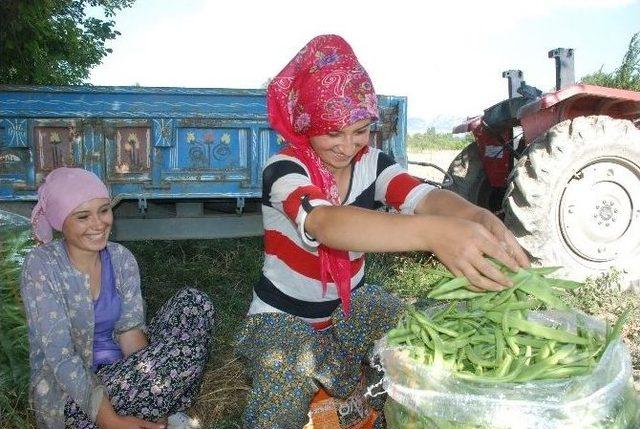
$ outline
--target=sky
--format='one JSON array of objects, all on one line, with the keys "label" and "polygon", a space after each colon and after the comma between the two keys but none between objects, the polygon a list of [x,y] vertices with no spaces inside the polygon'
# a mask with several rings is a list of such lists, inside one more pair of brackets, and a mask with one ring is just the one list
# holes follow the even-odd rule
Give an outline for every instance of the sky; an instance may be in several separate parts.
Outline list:
[{"label": "sky", "polygon": [[222,88],[259,88],[280,71],[313,36],[329,33],[339,34],[349,42],[373,81],[377,94],[408,96],[408,117],[430,121],[434,118],[472,116],[507,97],[507,81],[501,77],[502,70],[521,69],[527,83],[547,92],[555,85],[554,61],[546,56],[549,50],[559,47],[575,48],[575,69],[577,79],[599,69],[612,72],[620,63],[633,33],[640,31],[640,0],[452,0],[428,2],[424,0],[311,0],[136,0],[132,7],[119,12],[114,19],[121,35],[107,45],[114,51],[92,70],[89,81],[95,85],[126,85]]}]

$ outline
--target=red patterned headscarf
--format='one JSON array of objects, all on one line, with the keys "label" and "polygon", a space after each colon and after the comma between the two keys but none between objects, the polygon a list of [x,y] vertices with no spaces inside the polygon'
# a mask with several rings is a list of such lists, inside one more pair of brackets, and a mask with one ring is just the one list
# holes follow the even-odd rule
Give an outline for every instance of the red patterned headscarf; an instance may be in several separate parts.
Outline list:
[{"label": "red patterned headscarf", "polygon": [[[335,35],[320,35],[311,40],[270,83],[267,90],[267,109],[270,126],[284,138],[307,167],[312,183],[321,188],[329,201],[335,205],[341,204],[334,177],[311,147],[309,138],[334,132],[363,119],[377,120],[378,116],[377,100],[372,83],[367,73],[359,63],[353,51],[344,39]],[[351,284],[351,271],[348,253],[320,245],[319,250],[321,279],[324,293],[326,293],[328,276],[335,282],[345,315],[349,315]]]}]

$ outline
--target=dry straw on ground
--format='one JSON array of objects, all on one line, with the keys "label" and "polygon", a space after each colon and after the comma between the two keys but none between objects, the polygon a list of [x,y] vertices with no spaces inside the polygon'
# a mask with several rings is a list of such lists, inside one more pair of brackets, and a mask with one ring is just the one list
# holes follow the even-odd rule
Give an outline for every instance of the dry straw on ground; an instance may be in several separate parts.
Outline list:
[{"label": "dry straw on ground", "polygon": [[192,414],[200,419],[204,427],[214,427],[212,423],[222,421],[231,416],[237,416],[241,414],[250,385],[246,377],[244,367],[237,357],[231,353],[216,360],[218,365],[210,365],[205,373],[200,395],[196,403],[192,408]]}]

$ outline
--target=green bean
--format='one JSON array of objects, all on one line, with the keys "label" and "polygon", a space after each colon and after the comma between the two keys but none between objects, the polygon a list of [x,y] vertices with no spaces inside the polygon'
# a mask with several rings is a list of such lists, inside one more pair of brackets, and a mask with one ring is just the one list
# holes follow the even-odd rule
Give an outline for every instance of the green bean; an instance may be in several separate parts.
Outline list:
[{"label": "green bean", "polygon": [[[440,324],[440,325],[445,328],[455,330],[454,328],[460,328],[460,321],[458,320],[449,320],[447,321]],[[435,325],[436,321],[432,319],[432,321]]]},{"label": "green bean", "polygon": [[518,356],[520,353],[520,349],[518,345],[515,341],[513,336],[509,335],[505,337],[505,341],[515,356]]},{"label": "green bean", "polygon": [[491,344],[495,344],[495,334],[479,334],[470,338],[470,343],[474,344],[487,343]]},{"label": "green bean", "polygon": [[507,374],[509,381],[513,381],[517,377],[518,377],[525,367],[526,358],[524,357],[517,357],[515,363],[515,365],[512,365],[512,369],[513,368],[511,372]]},{"label": "green bean", "polygon": [[443,342],[442,346],[443,348],[443,352],[450,354],[456,353],[459,349],[463,348],[469,344],[470,343],[468,339],[455,339],[455,340],[447,342]]},{"label": "green bean", "polygon": [[491,292],[486,292],[480,296],[470,302],[470,309],[474,310],[482,308],[483,310],[485,305],[489,305],[494,298],[501,295],[499,293]]},{"label": "green bean", "polygon": [[425,328],[432,340],[433,346],[433,360],[435,365],[441,365],[443,361],[442,341],[437,332],[432,329],[428,326],[425,326]]},{"label": "green bean", "polygon": [[441,311],[434,314],[432,318],[433,322],[438,321],[442,319],[451,314],[456,310],[458,302],[456,301],[452,301],[449,305],[448,307]]},{"label": "green bean", "polygon": [[557,352],[549,357],[538,362],[524,369],[514,380],[518,382],[525,382],[535,379],[557,363],[562,358],[567,356],[575,350],[572,346],[565,345]]},{"label": "green bean", "polygon": [[546,279],[549,281],[551,286],[555,288],[572,290],[580,287],[584,284],[582,283],[581,283],[569,280],[550,278]]},{"label": "green bean", "polygon": [[537,349],[541,349],[546,346],[547,342],[545,340],[523,335],[517,335],[512,337],[516,343],[516,344],[525,346],[529,346],[533,347]]},{"label": "green bean", "polygon": [[419,336],[422,330],[422,328],[419,323],[415,322],[411,322],[409,325],[411,332],[417,336]]},{"label": "green bean", "polygon": [[538,274],[543,276],[554,273],[555,272],[562,267],[557,266],[553,266],[551,267],[532,267],[525,270],[529,272],[529,273],[534,274]]},{"label": "green bean", "polygon": [[523,310],[535,308],[539,306],[539,302],[532,300],[525,300],[527,301],[508,302],[492,308],[487,310],[502,312],[502,311],[519,310]]},{"label": "green bean", "polygon": [[588,344],[588,341],[584,338],[566,331],[549,327],[536,323],[512,317],[509,317],[508,321],[510,325],[521,331],[526,332],[532,335],[565,343]]},{"label": "green bean", "polygon": [[527,298],[527,293],[519,289],[518,288],[515,292],[515,294],[517,298],[517,300],[522,301],[526,300]]},{"label": "green bean", "polygon": [[499,365],[501,365],[505,356],[505,341],[504,336],[501,330],[495,330],[496,357],[496,359]]},{"label": "green bean", "polygon": [[512,273],[508,275],[514,284],[514,286],[510,289],[515,289],[517,290],[519,288],[523,281],[525,281],[531,277],[531,272],[530,274],[527,270],[521,269],[520,270],[514,273],[512,271]]},{"label": "green bean", "polygon": [[505,311],[502,313],[501,320],[501,328],[502,326],[503,335],[505,339],[510,336],[509,327],[509,311]]},{"label": "green bean", "polygon": [[510,353],[506,353],[505,357],[500,364],[496,373],[497,377],[505,377],[509,371],[510,368],[513,361],[513,357]]},{"label": "green bean", "polygon": [[533,275],[520,286],[520,290],[525,292],[537,299],[545,303],[549,308],[556,309],[567,310],[568,306],[553,293],[548,285],[545,281],[545,279],[538,275]]},{"label": "green bean", "polygon": [[539,379],[561,379],[569,377],[573,377],[583,375],[589,372],[590,369],[581,366],[568,366],[564,367],[549,368],[541,374]]},{"label": "green bean", "polygon": [[394,328],[387,333],[387,339],[392,339],[398,337],[407,336],[405,335],[409,334],[413,332],[409,329],[405,328]]},{"label": "green bean", "polygon": [[585,351],[577,353],[576,353],[566,357],[562,359],[558,362],[565,365],[574,364],[581,361],[587,360],[593,357],[592,353],[589,351]]},{"label": "green bean", "polygon": [[411,314],[422,326],[427,327],[444,334],[453,337],[457,337],[458,333],[452,330],[438,325],[433,323],[425,316],[414,310]]},{"label": "green bean", "polygon": [[496,363],[487,360],[483,358],[475,352],[471,346],[466,346],[465,351],[467,356],[471,362],[478,366],[492,368],[496,366]]},{"label": "green bean", "polygon": [[430,340],[426,332],[425,331],[421,331],[420,333],[420,337],[424,344],[428,347],[433,350],[434,348],[433,342],[431,341]]},{"label": "green bean", "polygon": [[622,328],[632,309],[625,310],[612,329],[608,327],[606,334],[600,336],[580,325],[576,333],[527,320],[525,316],[531,310],[541,307],[551,309],[567,309],[566,304],[558,297],[556,289],[571,289],[579,283],[544,277],[555,271],[557,267],[521,269],[514,273],[496,261],[490,261],[515,282],[513,287],[502,291],[474,292],[465,288],[470,284],[466,279],[436,269],[429,272],[440,277],[429,294],[433,299],[452,300],[446,307],[435,312],[430,316],[411,307],[401,316],[397,326],[387,334],[387,343],[393,347],[405,346],[408,350],[407,355],[421,364],[439,366],[453,372],[457,378],[483,383],[522,382],[541,379],[565,378],[586,373],[592,369],[610,341],[620,336]]},{"label": "green bean", "polygon": [[544,359],[550,356],[551,353],[551,349],[548,344],[545,344],[540,350],[540,351],[538,354],[541,359]]},{"label": "green bean", "polygon": [[630,316],[632,310],[632,306],[628,306],[618,318],[613,328],[609,334],[606,338],[606,344],[608,344],[615,339],[620,337],[623,326],[627,323],[627,321]]},{"label": "green bean", "polygon": [[531,362],[533,355],[533,351],[531,346],[527,345],[526,347],[525,345],[525,355],[524,353],[525,360],[525,365],[529,365],[530,361]]},{"label": "green bean", "polygon": [[[474,335],[478,332],[477,329],[473,328],[472,328],[465,330],[461,330],[461,332],[458,336],[457,338],[460,339],[466,338],[470,337]],[[463,324],[461,324],[461,329],[465,329],[465,325]]]},{"label": "green bean", "polygon": [[400,345],[405,342],[409,343],[411,339],[412,340],[417,338],[416,334],[411,333],[404,336],[398,336],[387,340],[390,345]]},{"label": "green bean", "polygon": [[445,293],[434,296],[432,298],[440,300],[462,300],[466,299],[475,298],[482,295],[482,292],[474,292],[470,290],[464,289],[458,289],[450,292]]},{"label": "green bean", "polygon": [[450,292],[454,291],[463,287],[470,285],[469,281],[464,277],[455,277],[440,285],[433,289],[427,296],[431,298]]},{"label": "green bean", "polygon": [[516,289],[512,288],[505,291],[499,293],[495,295],[495,299],[489,300],[485,303],[478,306],[483,310],[488,311],[500,306],[509,301],[515,292]]}]

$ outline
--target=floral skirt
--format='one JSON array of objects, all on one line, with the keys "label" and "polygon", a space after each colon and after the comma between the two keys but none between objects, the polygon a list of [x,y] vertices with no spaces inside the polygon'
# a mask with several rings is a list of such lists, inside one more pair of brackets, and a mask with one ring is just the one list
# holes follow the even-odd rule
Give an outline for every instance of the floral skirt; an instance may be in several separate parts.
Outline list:
[{"label": "floral skirt", "polygon": [[[405,305],[398,298],[373,285],[365,285],[351,293],[351,315],[345,319],[339,306],[332,315],[333,326],[329,329],[317,331],[297,317],[282,313],[266,313],[250,315],[246,318],[244,327],[236,338],[236,352],[246,363],[252,384],[243,418],[243,427],[251,429],[300,429],[307,423],[310,401],[321,386],[331,396],[342,399],[348,397],[357,387],[363,377],[363,370],[369,384],[380,379],[381,374],[366,365],[374,342],[395,326]],[[381,410],[384,403],[383,399],[371,404],[376,410]]]},{"label": "floral skirt", "polygon": [[[102,380],[114,409],[120,415],[134,416],[145,420],[154,421],[180,411],[186,410],[192,403],[198,393],[212,337],[214,312],[212,303],[206,293],[193,289],[183,289],[166,302],[155,316],[149,325],[149,345],[126,358],[109,365],[100,366],[95,374]],[[65,428],[84,429],[99,429],[86,414],[70,398],[65,405]]]}]

